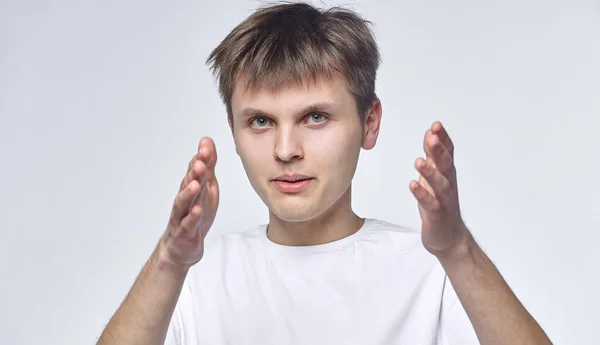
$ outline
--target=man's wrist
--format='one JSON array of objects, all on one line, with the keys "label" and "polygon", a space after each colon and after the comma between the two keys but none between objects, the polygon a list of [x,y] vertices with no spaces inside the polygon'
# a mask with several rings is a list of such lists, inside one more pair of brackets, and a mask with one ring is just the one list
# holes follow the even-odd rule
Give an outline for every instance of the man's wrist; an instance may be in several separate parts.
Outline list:
[{"label": "man's wrist", "polygon": [[163,243],[159,243],[155,251],[151,257],[151,263],[158,271],[167,273],[167,274],[184,279],[188,272],[191,267],[174,262],[169,256]]},{"label": "man's wrist", "polygon": [[479,247],[474,238],[466,226],[465,226],[460,230],[461,235],[455,246],[449,250],[443,253],[436,254],[437,258],[446,270],[459,267],[465,265],[465,264],[470,265],[474,264],[475,257],[475,253]]}]

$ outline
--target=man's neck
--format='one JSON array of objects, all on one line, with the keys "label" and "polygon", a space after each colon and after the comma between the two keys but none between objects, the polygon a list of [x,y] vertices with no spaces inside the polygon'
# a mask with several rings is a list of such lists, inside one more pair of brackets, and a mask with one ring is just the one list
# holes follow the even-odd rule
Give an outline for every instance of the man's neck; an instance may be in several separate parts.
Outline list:
[{"label": "man's neck", "polygon": [[267,236],[272,242],[283,245],[294,246],[305,246],[322,244],[332,242],[344,238],[353,234],[363,226],[365,220],[355,214],[351,207],[349,195],[345,195],[328,210],[311,220],[299,222],[288,222],[280,219],[271,212],[267,233]]}]

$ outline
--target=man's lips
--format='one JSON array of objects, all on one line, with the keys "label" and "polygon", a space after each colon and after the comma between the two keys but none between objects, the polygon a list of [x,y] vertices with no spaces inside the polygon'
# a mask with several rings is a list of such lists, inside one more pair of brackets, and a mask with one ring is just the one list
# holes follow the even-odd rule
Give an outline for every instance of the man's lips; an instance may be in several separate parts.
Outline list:
[{"label": "man's lips", "polygon": [[275,185],[279,191],[286,193],[297,193],[301,191],[309,185],[314,179],[312,178],[306,178],[300,180],[292,181],[274,180]]},{"label": "man's lips", "polygon": [[289,174],[281,175],[274,179],[275,180],[283,181],[288,182],[295,182],[303,180],[311,179],[313,177],[305,175],[296,173],[292,174]]}]

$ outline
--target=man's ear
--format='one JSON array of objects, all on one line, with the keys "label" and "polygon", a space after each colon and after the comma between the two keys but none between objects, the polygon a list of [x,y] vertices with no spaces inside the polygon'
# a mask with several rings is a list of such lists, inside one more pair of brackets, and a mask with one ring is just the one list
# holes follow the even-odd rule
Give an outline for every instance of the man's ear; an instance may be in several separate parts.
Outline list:
[{"label": "man's ear", "polygon": [[380,126],[382,114],[382,110],[381,101],[377,98],[375,98],[368,109],[367,113],[364,120],[364,128],[362,144],[362,148],[366,150],[372,149],[375,145],[378,137]]}]

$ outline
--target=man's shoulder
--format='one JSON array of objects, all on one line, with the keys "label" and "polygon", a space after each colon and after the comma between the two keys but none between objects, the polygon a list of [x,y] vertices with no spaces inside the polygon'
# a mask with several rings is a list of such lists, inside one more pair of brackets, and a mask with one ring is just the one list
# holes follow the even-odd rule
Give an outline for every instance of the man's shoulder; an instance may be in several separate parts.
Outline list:
[{"label": "man's shoulder", "polygon": [[375,218],[366,218],[372,223],[372,227],[377,231],[388,234],[394,236],[411,236],[420,235],[420,231],[413,227],[412,227],[398,223],[393,223],[389,221],[384,220]]},{"label": "man's shoulder", "polygon": [[264,250],[264,239],[267,237],[260,232],[266,232],[267,224],[260,224],[240,230],[221,233],[214,232],[209,236],[206,237],[204,245],[204,256],[202,260],[204,266],[220,265],[238,260],[246,260],[252,258]]},{"label": "man's shoulder", "polygon": [[236,245],[259,245],[266,232],[267,224],[260,224],[245,228],[244,229],[225,233],[213,234],[207,237],[204,244],[208,247],[216,247]]},{"label": "man's shoulder", "polygon": [[421,251],[423,248],[421,240],[421,231],[414,227],[409,226],[380,219],[370,218],[371,224],[371,233],[367,239],[375,245],[382,248],[389,248],[396,252],[398,250],[403,251],[413,251],[411,250]]}]

